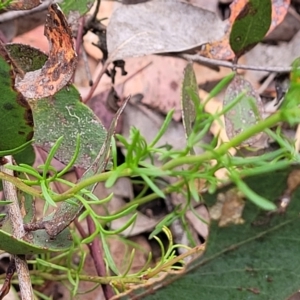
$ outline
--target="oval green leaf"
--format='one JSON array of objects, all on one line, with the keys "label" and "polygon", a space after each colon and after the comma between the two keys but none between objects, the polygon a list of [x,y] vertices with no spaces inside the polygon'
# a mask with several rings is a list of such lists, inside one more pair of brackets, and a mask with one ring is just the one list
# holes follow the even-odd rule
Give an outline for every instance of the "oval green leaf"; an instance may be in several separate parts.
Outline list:
[{"label": "oval green leaf", "polygon": [[[224,116],[225,120],[225,127],[228,138],[231,139],[251,126],[257,123],[260,119],[263,111],[263,107],[262,102],[260,97],[249,82],[239,75],[236,75],[235,77],[228,86],[224,98],[224,106],[225,112]],[[242,143],[241,145],[252,145],[256,142],[262,137],[263,133],[260,133],[250,138]],[[233,105],[229,110],[226,110],[226,107],[230,106]]]},{"label": "oval green leaf", "polygon": [[272,7],[271,0],[249,0],[241,11],[236,18],[233,24],[230,35],[230,45],[236,56],[236,57],[240,57],[244,53],[252,48],[259,42],[262,40],[268,31],[271,24]]}]

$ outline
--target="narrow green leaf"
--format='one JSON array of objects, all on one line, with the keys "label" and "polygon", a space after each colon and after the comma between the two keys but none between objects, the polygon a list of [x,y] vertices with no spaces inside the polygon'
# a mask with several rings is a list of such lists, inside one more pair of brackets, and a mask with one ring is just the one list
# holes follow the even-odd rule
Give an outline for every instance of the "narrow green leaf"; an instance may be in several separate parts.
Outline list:
[{"label": "narrow green leaf", "polygon": [[5,200],[1,200],[0,202],[0,206],[4,206],[8,204],[11,204],[12,202],[13,201]]},{"label": "narrow green leaf", "polygon": [[276,205],[273,203],[262,197],[249,188],[243,181],[239,180],[236,182],[236,185],[240,191],[242,191],[245,196],[251,201],[259,207],[265,210],[274,210],[276,209]]},{"label": "narrow green leaf", "polygon": [[174,109],[170,110],[172,111],[169,111],[161,127],[155,137],[152,141],[148,146],[148,148],[151,148],[155,146],[156,144],[164,134],[167,130],[172,119],[174,113]]},{"label": "narrow green leaf", "polygon": [[48,191],[48,189],[46,185],[45,181],[42,180],[41,183],[41,189],[46,202],[50,205],[55,207],[57,206],[55,202],[52,199]]},{"label": "narrow green leaf", "polygon": [[143,174],[141,174],[141,176],[146,183],[153,191],[154,192],[160,197],[163,198],[165,198],[165,195],[164,194],[155,184],[147,175]]}]

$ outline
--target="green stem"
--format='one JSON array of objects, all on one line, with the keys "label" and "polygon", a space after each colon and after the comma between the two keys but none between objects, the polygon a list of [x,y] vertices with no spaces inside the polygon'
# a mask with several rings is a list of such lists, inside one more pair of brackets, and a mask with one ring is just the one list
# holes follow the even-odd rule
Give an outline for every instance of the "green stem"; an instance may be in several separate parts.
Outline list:
[{"label": "green stem", "polygon": [[[111,171],[103,173],[97,174],[77,183],[76,185],[65,192],[59,195],[53,196],[52,199],[56,202],[62,201],[72,197],[83,189],[96,183],[105,181],[112,175],[114,171]],[[128,177],[132,175],[132,170],[127,168],[127,169],[122,170],[119,175],[118,178],[123,177]]]},{"label": "green stem", "polygon": [[[173,159],[165,164],[161,167],[162,171],[166,171],[182,165],[189,164],[201,163],[216,158],[216,156],[221,156],[227,153],[230,148],[236,147],[249,138],[254,135],[261,132],[267,128],[271,127],[284,119],[280,113],[276,113],[271,116],[265,120],[255,125],[249,129],[241,133],[235,137],[227,143],[222,144],[219,148],[214,151],[207,151],[202,154],[198,155],[194,155],[181,157]],[[72,196],[77,193],[84,188],[93,184],[97,182],[102,182],[108,179],[112,175],[113,171],[108,172],[95,175],[80,182],[75,186],[64,193],[60,195],[54,196],[53,199],[55,202],[64,200]],[[152,200],[158,196],[155,194],[151,194],[139,199],[137,202],[139,204],[145,203]],[[131,176],[133,173],[131,169],[126,169],[120,172],[119,177],[124,177]],[[168,193],[174,189],[171,187],[163,190],[166,193]],[[179,185],[183,185],[182,181],[178,181]],[[129,203],[131,206],[134,202],[134,201]]]},{"label": "green stem", "polygon": [[10,175],[4,172],[0,172],[0,179],[5,180],[12,183],[19,189],[33,196],[43,198],[43,196],[41,192],[36,189],[29,186],[24,183],[18,178]]},{"label": "green stem", "polygon": [[[176,167],[188,164],[197,164],[214,159],[221,156],[225,155],[229,149],[239,146],[244,141],[268,128],[272,127],[279,122],[285,121],[284,115],[288,115],[291,117],[298,118],[299,110],[292,109],[294,110],[285,111],[284,114],[279,111],[263,121],[260,122],[236,136],[230,141],[221,145],[219,148],[212,151],[207,151],[202,154],[181,157],[172,159],[161,167],[162,171],[172,170]],[[115,171],[108,172],[95,175],[80,182],[62,194],[53,196],[53,200],[56,202],[63,201],[72,197],[83,189],[98,182],[106,181]],[[0,178],[14,183],[16,187],[33,196],[37,197],[44,198],[41,192],[25,184],[19,179],[8,175],[0,171]],[[157,194],[151,194],[137,200],[136,204],[142,204],[150,201],[156,198]],[[134,175],[132,170],[127,168],[121,171],[118,177],[128,177]],[[163,189],[164,193],[169,193],[173,191],[175,186]],[[183,185],[183,181],[181,179],[174,185],[179,187]],[[132,205],[135,201],[128,204]]]},{"label": "green stem", "polygon": [[219,148],[214,151],[207,151],[202,154],[198,155],[191,156],[187,156],[176,158],[170,161],[163,165],[161,169],[164,171],[173,169],[176,167],[181,166],[185,164],[191,164],[200,163],[211,160],[226,154],[230,148],[238,147],[242,142],[259,133],[264,131],[265,129],[273,126],[282,120],[283,118],[282,114],[279,112],[274,114],[265,120],[260,122],[236,136],[230,141],[221,145]]},{"label": "green stem", "polygon": [[[70,270],[71,274],[74,275],[78,276],[78,278],[82,281],[93,282],[103,284],[110,284],[114,282],[131,283],[145,283],[145,280],[139,278],[138,279],[136,275],[123,277],[115,276],[109,276],[103,277],[84,275],[79,275],[74,271]],[[33,276],[35,275],[39,277],[44,279],[53,281],[53,280],[57,281],[61,281],[69,279],[67,274],[54,274],[56,275],[49,273],[41,272],[37,270],[32,270],[34,271],[30,271],[30,275]],[[4,275],[1,275],[0,278],[4,280]]]}]

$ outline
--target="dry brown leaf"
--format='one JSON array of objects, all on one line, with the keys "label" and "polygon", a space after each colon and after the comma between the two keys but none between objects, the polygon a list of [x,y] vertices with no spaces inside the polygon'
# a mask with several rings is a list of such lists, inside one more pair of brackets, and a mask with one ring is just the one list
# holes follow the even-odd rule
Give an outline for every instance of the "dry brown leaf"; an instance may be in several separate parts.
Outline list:
[{"label": "dry brown leaf", "polygon": [[53,95],[61,89],[67,84],[68,84],[75,70],[77,61],[77,56],[73,44],[72,34],[64,15],[57,4],[53,4],[49,6],[46,21],[44,33],[48,40],[50,47],[50,51],[48,59],[42,69],[26,73],[23,79],[17,75],[15,88],[22,93],[25,98],[34,99],[38,99],[47,97]]},{"label": "dry brown leaf", "polygon": [[137,58],[133,58],[127,61],[127,65],[126,70],[132,74],[132,70],[136,70],[149,63],[152,62],[152,64],[141,72],[131,80],[127,82],[124,87],[124,95],[134,94],[139,93],[144,95],[142,102],[153,109],[166,115],[171,109],[175,110],[173,117],[174,120],[179,121],[181,117],[180,97],[181,91],[181,84],[183,77],[183,71],[187,62],[177,58],[154,56],[147,56],[149,57]]},{"label": "dry brown leaf", "polygon": [[11,2],[6,8],[6,10],[29,10],[38,6],[42,3],[41,2],[40,0],[20,0],[16,1],[11,1]]},{"label": "dry brown leaf", "polygon": [[[249,52],[245,54],[245,59],[247,64],[255,66],[274,67],[287,67],[291,65],[295,58],[299,57],[300,49],[300,30],[289,43],[283,42],[275,46],[273,45],[259,44]],[[268,74],[268,72],[254,71],[247,71],[247,75],[246,79],[252,82],[258,82]]]},{"label": "dry brown leaf", "polygon": [[[133,249],[133,247],[125,242],[120,239],[116,237],[117,238],[112,238],[108,239],[110,251],[113,257],[117,267],[120,272],[121,273],[125,272],[128,266],[129,260],[130,255]],[[130,238],[131,242],[136,243],[138,247],[135,247],[135,253],[129,273],[131,274],[140,270],[143,268],[147,261],[148,256],[151,250],[150,246],[147,240],[141,236],[137,236],[139,237]]]},{"label": "dry brown leaf", "polygon": [[245,196],[237,190],[233,188],[229,190],[225,193],[219,193],[217,197],[217,201],[215,205],[214,205],[209,209],[210,217],[214,220],[219,220],[219,226],[222,227],[228,226],[230,224],[243,224],[244,220],[242,219],[242,215],[245,204],[243,197]]}]

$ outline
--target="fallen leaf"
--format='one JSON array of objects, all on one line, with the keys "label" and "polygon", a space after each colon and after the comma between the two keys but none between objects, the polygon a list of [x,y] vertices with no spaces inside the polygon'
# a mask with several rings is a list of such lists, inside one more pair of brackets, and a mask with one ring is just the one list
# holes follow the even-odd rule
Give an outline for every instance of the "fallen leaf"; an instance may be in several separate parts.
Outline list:
[{"label": "fallen leaf", "polygon": [[[234,58],[234,53],[230,47],[229,38],[230,32],[235,19],[245,6],[249,2],[246,0],[235,0],[230,4],[231,14],[229,20],[229,24],[230,24],[227,28],[226,33],[221,40],[215,40],[214,42],[206,44],[203,50],[200,51],[199,54],[206,57],[223,60],[230,60]],[[271,18],[272,20],[271,25],[266,35],[270,34],[283,20],[287,14],[290,3],[290,0],[272,0],[272,14]]]},{"label": "fallen leaf", "polygon": [[[298,275],[299,263],[299,246],[297,242],[299,234],[299,200],[300,190],[298,189],[294,196],[290,207],[284,215],[274,215],[268,224],[261,226],[253,226],[253,221],[261,218],[261,211],[253,204],[247,201],[243,212],[244,224],[219,227],[217,221],[212,221],[210,225],[210,233],[208,238],[204,255],[198,257],[177,274],[169,271],[157,279],[135,287],[126,293],[116,296],[112,299],[138,299],[155,300],[162,299],[166,300],[183,299],[197,299],[286,299],[299,289]],[[248,178],[246,183],[259,194],[270,199],[275,199],[283,191],[286,178],[288,172],[285,170]],[[216,195],[204,194],[205,204],[209,206],[215,203]]]},{"label": "fallen leaf", "polygon": [[48,59],[43,67],[38,70],[26,73],[23,79],[20,76],[16,78],[16,89],[23,94],[24,97],[30,99],[39,99],[54,95],[56,93],[68,84],[73,75],[77,61],[77,56],[74,49],[71,31],[65,17],[57,4],[53,4],[49,6],[44,33],[48,40],[50,45],[50,51]]},{"label": "fallen leaf", "polygon": [[[242,76],[236,75],[227,88],[224,99],[224,106],[229,105],[239,97],[240,99],[231,109],[224,114],[225,122],[225,127],[228,138],[231,139],[248,128],[252,125],[256,124],[261,118],[263,110],[262,102],[260,97],[249,82],[245,80]],[[250,138],[242,143],[241,145],[250,145],[252,146],[262,138],[263,132]]]},{"label": "fallen leaf", "polygon": [[216,39],[220,39],[224,35],[226,23],[221,21],[216,14],[198,7],[181,2],[177,0],[154,0],[149,2],[133,5],[122,5],[114,11],[110,19],[107,29],[107,45],[109,54],[114,60],[129,57],[159,53],[176,52],[180,52],[197,47]]},{"label": "fallen leaf", "polygon": [[[135,127],[138,128],[142,136],[146,139],[147,143],[150,143],[154,138],[161,127],[164,121],[164,117],[154,111],[149,110],[146,106],[141,105],[128,103],[127,107],[124,111],[123,120],[123,130],[122,135],[127,138],[129,137],[131,127]],[[172,120],[166,132],[158,142],[156,145],[157,147],[165,145],[173,146],[171,147],[175,150],[178,149],[182,149],[185,138],[185,134],[184,129],[182,124],[178,122]],[[161,161],[156,163],[161,164]]]},{"label": "fallen leaf", "polygon": [[[197,232],[200,236],[201,236],[206,240],[208,236],[209,230],[208,226],[209,220],[209,215],[207,209],[204,205],[201,205],[193,209],[193,211],[190,210],[186,212],[186,217],[189,221],[189,222]],[[207,223],[203,222],[203,220],[207,221]]]},{"label": "fallen leaf", "polygon": [[[5,8],[5,10],[29,10],[40,5],[41,3],[41,1],[39,0],[20,0],[16,1],[10,1],[10,3]],[[7,2],[5,1],[0,1],[3,2]]]},{"label": "fallen leaf", "polygon": [[148,255],[151,251],[151,248],[146,238],[142,236],[138,236],[130,238],[127,242],[120,238],[116,237],[108,238],[108,240],[110,251],[118,268],[121,274],[127,271],[129,263],[129,258],[131,253],[134,248],[135,251],[134,256],[129,270],[129,274],[135,273],[139,271],[144,267],[147,262]]},{"label": "fallen leaf", "polygon": [[[299,56],[300,50],[300,30],[293,38],[289,43],[283,42],[275,46],[273,45],[259,44],[253,49],[249,52],[245,54],[246,63],[250,64],[254,66],[277,67],[286,67],[290,66],[293,61]],[[269,73],[262,71],[247,71],[248,80],[251,80],[251,82],[259,81]]]},{"label": "fallen leaf", "polygon": [[166,114],[172,109],[174,109],[173,119],[176,121],[180,121],[182,116],[181,111],[180,96],[181,90],[180,86],[183,78],[183,71],[186,65],[185,61],[179,58],[156,56],[153,55],[141,58],[131,58],[126,61],[127,68],[125,69],[131,74],[142,67],[151,62],[151,65],[135,76],[134,79],[127,81],[124,86],[124,95],[140,93],[144,96],[141,102],[156,111]]},{"label": "fallen leaf", "polygon": [[264,38],[270,27],[271,23],[272,5],[270,0],[249,0],[237,16],[234,21],[230,33],[229,40],[231,48],[235,52],[236,57],[240,57],[244,53],[248,51],[252,48]]},{"label": "fallen leaf", "polygon": [[223,193],[219,193],[217,196],[217,200],[216,204],[211,207],[209,211],[211,219],[215,220],[219,220],[218,224],[220,227],[227,226],[231,224],[243,224],[244,220],[242,219],[242,215],[245,204],[245,202],[243,198],[243,194],[236,189],[231,189]]},{"label": "fallen leaf", "polygon": [[16,67],[11,58],[9,50],[0,42],[0,71],[1,75],[0,82],[1,97],[0,102],[0,133],[1,137],[0,144],[0,151],[13,149],[21,146],[32,139],[33,135],[33,119],[30,107],[25,98],[13,88],[15,81],[14,71],[16,73]]},{"label": "fallen leaf", "polygon": [[[182,117],[186,135],[187,139],[191,134],[193,130],[193,126],[195,119],[195,105],[194,101],[197,102],[196,104],[200,103],[200,99],[198,93],[198,88],[195,73],[193,69],[193,65],[189,63],[186,67],[184,73],[184,78],[182,84],[181,102],[182,108]],[[191,150],[194,155],[194,150],[191,148]]]}]

